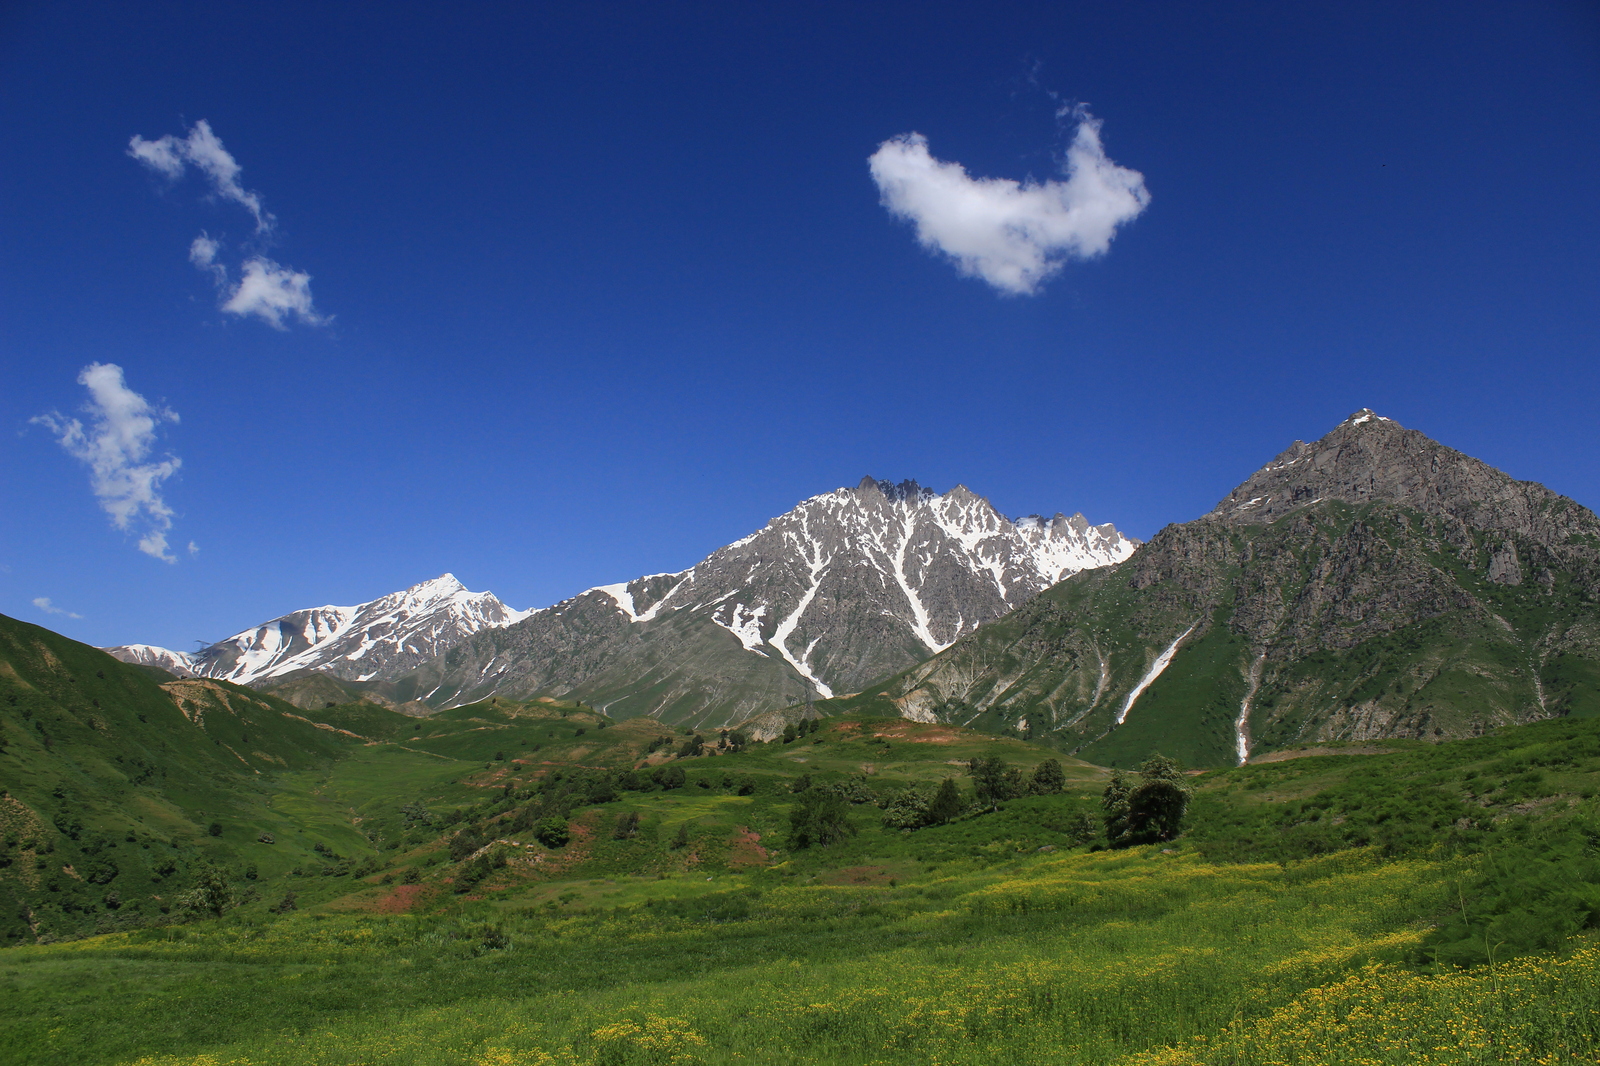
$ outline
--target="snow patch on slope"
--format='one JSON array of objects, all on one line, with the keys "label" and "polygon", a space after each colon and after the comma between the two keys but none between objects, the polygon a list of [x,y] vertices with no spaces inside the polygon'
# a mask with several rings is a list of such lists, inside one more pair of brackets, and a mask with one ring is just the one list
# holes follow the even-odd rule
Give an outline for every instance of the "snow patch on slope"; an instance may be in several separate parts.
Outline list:
[{"label": "snow patch on slope", "polygon": [[1142,694],[1164,671],[1172,660],[1181,643],[1197,627],[1192,625],[1176,638],[1154,662],[1127,697],[1123,706],[1116,717],[1115,724],[1120,725],[1124,723],[1133,705]]}]

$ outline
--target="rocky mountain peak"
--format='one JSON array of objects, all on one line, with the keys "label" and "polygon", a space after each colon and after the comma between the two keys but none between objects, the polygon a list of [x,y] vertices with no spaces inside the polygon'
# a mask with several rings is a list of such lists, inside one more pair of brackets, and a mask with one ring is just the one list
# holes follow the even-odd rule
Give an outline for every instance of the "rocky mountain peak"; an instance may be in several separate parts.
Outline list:
[{"label": "rocky mountain peak", "polygon": [[856,487],[855,494],[859,495],[876,493],[893,502],[915,501],[939,496],[934,491],[923,487],[917,482],[908,478],[897,484],[892,482],[873,478],[869,475],[864,477]]},{"label": "rocky mountain peak", "polygon": [[1451,519],[1473,529],[1522,533],[1553,544],[1593,519],[1587,510],[1535,483],[1518,481],[1493,467],[1367,409],[1362,408],[1314,443],[1296,442],[1225,497],[1207,517],[1238,525],[1272,524],[1291,512],[1329,499],[1356,506],[1384,502]]},{"label": "rocky mountain peak", "polygon": [[432,705],[458,704],[488,695],[577,695],[617,715],[649,713],[677,721],[726,722],[773,702],[861,688],[928,655],[1079,570],[1119,563],[1137,547],[1110,525],[1091,527],[1081,516],[1011,520],[963,485],[941,494],[908,479],[898,483],[866,477],[855,486],[813,496],[685,570],[596,587],[510,627],[484,633],[415,672],[408,682]]}]

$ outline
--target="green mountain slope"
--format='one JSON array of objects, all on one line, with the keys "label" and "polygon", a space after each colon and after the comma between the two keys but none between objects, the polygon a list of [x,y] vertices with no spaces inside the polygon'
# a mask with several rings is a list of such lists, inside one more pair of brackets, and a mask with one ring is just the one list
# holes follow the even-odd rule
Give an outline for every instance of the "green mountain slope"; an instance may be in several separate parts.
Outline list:
[{"label": "green mountain slope", "polygon": [[224,682],[189,680],[159,681],[148,672],[42,628],[0,616],[0,877],[0,936],[9,941],[68,933],[113,922],[136,922],[172,909],[173,900],[205,862],[274,870],[313,850],[311,841],[270,846],[256,838],[307,828],[278,815],[269,803],[276,775],[327,764],[351,746],[352,738],[307,720],[288,704]]},{"label": "green mountain slope", "polygon": [[1199,520],[1165,528],[1122,565],[1076,575],[922,664],[838,707],[890,707],[909,717],[1032,736],[1109,765],[1130,765],[1158,750],[1202,766],[1222,766],[1245,755],[1319,741],[1404,737],[1433,740],[1474,735],[1500,724],[1600,712],[1600,518],[1537,484],[1522,482],[1369,412],[1359,412],[1314,445],[1297,443]]}]

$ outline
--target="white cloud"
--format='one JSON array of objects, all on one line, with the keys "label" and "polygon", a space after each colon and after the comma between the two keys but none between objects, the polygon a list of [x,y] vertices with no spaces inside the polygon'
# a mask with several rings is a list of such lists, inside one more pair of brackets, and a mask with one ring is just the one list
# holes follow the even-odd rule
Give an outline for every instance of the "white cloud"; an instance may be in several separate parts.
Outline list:
[{"label": "white cloud", "polygon": [[84,368],[77,380],[89,389],[88,423],[53,412],[31,420],[50,429],[67,452],[89,466],[91,489],[117,529],[140,533],[139,550],[172,563],[176,558],[168,552],[166,535],[172,526],[173,513],[161,496],[161,484],[178,470],[182,462],[170,454],[156,461],[147,461],[156,442],[156,430],[163,421],[178,422],[177,413],[150,405],[142,396],[126,387],[121,366],[96,363]]},{"label": "white cloud", "polygon": [[314,311],[309,287],[310,275],[283,267],[269,259],[255,255],[244,262],[242,278],[222,306],[223,311],[242,316],[253,315],[260,317],[275,328],[282,329],[284,316],[292,316],[307,324],[321,324],[325,320]]},{"label": "white cloud", "polygon": [[1141,173],[1117,165],[1106,157],[1100,136],[1101,122],[1080,109],[1077,131],[1063,161],[1064,180],[1018,182],[999,178],[972,178],[960,163],[940,161],[929,154],[926,138],[917,133],[903,134],[883,142],[869,160],[871,174],[890,213],[914,223],[920,243],[949,256],[962,274],[979,277],[1001,292],[1030,295],[1069,258],[1088,259],[1106,253],[1117,228],[1140,214],[1151,200]]},{"label": "white cloud", "polygon": [[50,597],[38,597],[32,600],[33,605],[47,614],[64,616],[73,619],[82,619],[82,615],[54,606]]},{"label": "white cloud", "polygon": [[[256,316],[277,329],[285,329],[285,318],[311,325],[323,324],[328,320],[314,310],[309,284],[312,276],[279,264],[260,254],[251,255],[240,264],[240,282],[230,287],[229,267],[220,259],[223,244],[203,231],[190,245],[189,258],[196,268],[210,275],[222,295],[221,310],[243,317]],[[243,188],[238,179],[242,169],[205,120],[198,121],[182,139],[171,134],[152,141],[136,135],[130,140],[128,154],[158,173],[173,180],[180,179],[191,164],[207,177],[217,195],[247,208],[256,222],[256,233],[265,235],[262,243],[268,243],[276,218],[264,210],[259,194]]]},{"label": "white cloud", "polygon": [[263,207],[259,194],[243,188],[238,179],[242,168],[214,133],[205,119],[196,123],[182,139],[169,134],[151,142],[135,134],[130,140],[128,154],[169,179],[176,180],[183,175],[186,165],[193,165],[209,179],[217,195],[246,207],[255,219],[257,232],[270,231],[275,220]]}]

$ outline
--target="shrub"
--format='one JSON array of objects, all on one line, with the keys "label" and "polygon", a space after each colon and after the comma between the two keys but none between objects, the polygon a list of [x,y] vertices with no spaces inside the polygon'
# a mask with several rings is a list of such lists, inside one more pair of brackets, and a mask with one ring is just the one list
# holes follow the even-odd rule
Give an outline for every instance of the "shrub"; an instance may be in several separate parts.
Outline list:
[{"label": "shrub", "polygon": [[804,791],[791,809],[788,846],[795,849],[831,845],[857,832],[848,817],[849,804],[834,791],[817,789]]},{"label": "shrub", "polygon": [[200,868],[194,887],[178,896],[177,903],[183,909],[194,914],[218,917],[235,902],[231,886],[223,872],[218,867],[208,864]]},{"label": "shrub", "polygon": [[570,841],[570,832],[567,820],[559,816],[550,816],[539,822],[534,831],[535,838],[542,844],[548,848],[554,849],[563,847]]}]

